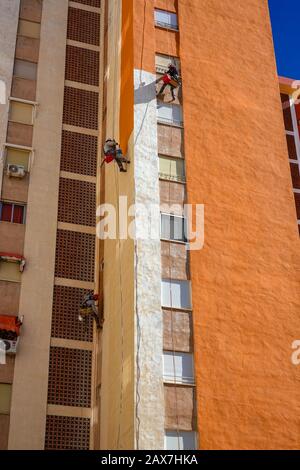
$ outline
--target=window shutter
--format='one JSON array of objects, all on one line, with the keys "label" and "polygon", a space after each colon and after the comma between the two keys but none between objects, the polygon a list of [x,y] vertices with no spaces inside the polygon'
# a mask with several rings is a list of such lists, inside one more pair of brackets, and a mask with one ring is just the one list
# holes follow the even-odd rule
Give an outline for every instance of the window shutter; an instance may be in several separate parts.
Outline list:
[{"label": "window shutter", "polygon": [[23,224],[24,211],[24,207],[19,205],[14,205],[13,217],[13,221],[14,223]]},{"label": "window shutter", "polygon": [[33,124],[33,106],[29,104],[22,103],[17,101],[10,101],[10,105],[9,118],[10,121],[16,122],[24,124],[31,125]]},{"label": "window shutter", "polygon": [[2,204],[1,215],[1,220],[7,222],[11,222],[12,218],[12,204],[4,203]]},{"label": "window shutter", "polygon": [[29,165],[30,152],[28,151],[18,149],[14,148],[10,147],[12,148],[7,148],[6,161],[7,164],[13,164],[17,165],[24,166],[25,170],[28,171]]},{"label": "window shutter", "polygon": [[0,415],[9,415],[10,413],[11,396],[12,390],[12,385],[8,384],[0,384]]}]

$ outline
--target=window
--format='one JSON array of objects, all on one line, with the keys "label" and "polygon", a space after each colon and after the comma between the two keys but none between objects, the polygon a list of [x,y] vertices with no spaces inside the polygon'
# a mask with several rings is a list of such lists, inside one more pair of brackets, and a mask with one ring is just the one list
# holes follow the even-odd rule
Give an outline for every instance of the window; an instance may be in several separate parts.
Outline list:
[{"label": "window", "polygon": [[190,281],[170,280],[162,280],[162,307],[168,307],[186,309],[191,309]]},{"label": "window", "polygon": [[0,384],[0,415],[9,415],[10,413],[11,397],[12,389],[12,385],[10,384]]},{"label": "window", "polygon": [[35,38],[38,39],[40,36],[40,23],[36,23],[29,21],[21,19],[19,20],[18,35],[27,37],[31,38]]},{"label": "window", "polygon": [[161,238],[163,239],[177,241],[186,242],[185,231],[185,219],[182,217],[169,214],[161,214]]},{"label": "window", "polygon": [[30,151],[12,147],[7,147],[6,152],[6,165],[10,164],[22,166],[25,168],[25,171],[29,171],[30,161],[30,157],[31,153]]},{"label": "window", "polygon": [[17,59],[15,60],[14,71],[14,76],[30,80],[36,80],[37,78],[37,64],[30,62],[22,60]]},{"label": "window", "polygon": [[165,431],[165,450],[196,450],[196,432],[178,431]]},{"label": "window", "polygon": [[20,224],[24,224],[25,222],[25,207],[26,206],[7,202],[0,202],[0,221],[15,223]]},{"label": "window", "polygon": [[185,164],[183,159],[175,158],[159,155],[159,176],[163,179],[176,181],[181,182],[185,182]]},{"label": "window", "polygon": [[33,119],[34,105],[25,103],[17,101],[11,100],[10,100],[9,120],[11,121],[29,125],[33,125]]},{"label": "window", "polygon": [[166,104],[164,103],[159,102],[157,105],[158,119],[159,122],[164,123],[168,123],[172,125],[182,126],[182,110],[181,106],[177,105]]},{"label": "window", "polygon": [[21,282],[21,274],[19,266],[17,263],[13,263],[2,261],[0,259],[0,280],[4,281],[13,282],[17,282],[17,283]]},{"label": "window", "polygon": [[156,54],[155,59],[156,69],[157,73],[162,74],[166,73],[168,69],[169,64],[172,63],[175,65],[180,75],[180,68],[181,68],[179,59],[173,56],[171,56],[160,54]]},{"label": "window", "polygon": [[155,9],[155,14],[154,12],[155,18],[155,25],[161,27],[171,29],[178,31],[178,19],[176,14],[163,10]]},{"label": "window", "polygon": [[185,384],[194,384],[194,370],[193,355],[189,353],[175,352],[166,352],[166,350],[163,354],[163,377],[166,382]]}]

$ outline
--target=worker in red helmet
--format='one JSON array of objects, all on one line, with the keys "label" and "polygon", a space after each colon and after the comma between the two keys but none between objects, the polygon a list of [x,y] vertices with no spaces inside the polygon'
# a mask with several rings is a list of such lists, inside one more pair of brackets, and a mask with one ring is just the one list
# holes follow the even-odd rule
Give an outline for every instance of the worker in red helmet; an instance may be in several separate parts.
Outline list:
[{"label": "worker in red helmet", "polygon": [[168,69],[166,73],[162,78],[163,84],[159,92],[158,91],[158,95],[162,94],[167,86],[170,86],[172,98],[172,101],[175,101],[176,97],[175,96],[175,90],[180,84],[180,80],[178,71],[176,67],[176,66],[171,63],[170,63],[168,67]]},{"label": "worker in red helmet", "polygon": [[126,169],[123,164],[126,163],[131,163],[126,159],[128,158],[124,157],[121,149],[118,143],[113,139],[107,139],[103,147],[104,159],[102,164],[106,163],[110,163],[115,160],[116,161],[121,172],[126,172]]},{"label": "worker in red helmet", "polygon": [[99,299],[99,294],[96,294],[90,293],[85,296],[83,301],[80,307],[80,310],[79,321],[83,321],[91,315],[94,319],[96,323],[98,329],[102,329],[103,325],[103,320],[101,320],[99,315],[98,308],[96,305],[96,301],[97,303]]}]

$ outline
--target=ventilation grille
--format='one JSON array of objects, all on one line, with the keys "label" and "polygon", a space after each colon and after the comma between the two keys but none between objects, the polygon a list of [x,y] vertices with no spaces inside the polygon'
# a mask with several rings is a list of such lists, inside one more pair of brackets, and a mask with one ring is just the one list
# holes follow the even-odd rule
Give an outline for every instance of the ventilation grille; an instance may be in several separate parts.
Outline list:
[{"label": "ventilation grille", "polygon": [[60,178],[59,195],[59,199],[58,220],[62,222],[95,227],[96,222],[96,218],[95,214],[96,210],[96,184],[88,182],[70,179]]},{"label": "ventilation grille", "polygon": [[74,40],[80,42],[89,44],[99,46],[100,42],[100,15],[96,13],[77,9],[70,7],[69,9],[68,24],[67,39]]},{"label": "ventilation grille", "polygon": [[45,450],[89,450],[90,432],[90,419],[86,418],[58,416],[47,416],[46,427]]},{"label": "ventilation grille", "polygon": [[95,244],[95,236],[90,234],[80,233],[63,230],[57,230],[56,255],[56,264],[55,275],[59,277],[72,279],[90,282],[94,282],[94,266]]},{"label": "ventilation grille", "polygon": [[48,388],[48,403],[62,406],[87,407],[91,407],[91,384],[92,362],[92,352],[84,350],[55,347],[50,347],[50,354],[49,375]]},{"label": "ventilation grille", "polygon": [[89,50],[67,45],[66,56],[66,80],[84,83],[95,86],[99,86],[99,53],[96,51]]},{"label": "ventilation grille", "polygon": [[84,297],[89,291],[83,289],[79,289],[71,287],[61,286],[54,286],[54,294],[52,318],[52,331],[51,336],[55,338],[61,338],[80,341],[87,341],[91,342],[93,339],[93,322],[92,318],[88,318],[85,323],[78,321],[79,307]]},{"label": "ventilation grille", "polygon": [[79,127],[97,130],[98,126],[98,93],[85,90],[82,90],[69,87],[65,87],[63,118],[63,123]]},{"label": "ventilation grille", "polygon": [[92,176],[96,176],[97,170],[97,137],[85,135],[67,131],[63,131],[62,138],[61,170],[64,171]]}]

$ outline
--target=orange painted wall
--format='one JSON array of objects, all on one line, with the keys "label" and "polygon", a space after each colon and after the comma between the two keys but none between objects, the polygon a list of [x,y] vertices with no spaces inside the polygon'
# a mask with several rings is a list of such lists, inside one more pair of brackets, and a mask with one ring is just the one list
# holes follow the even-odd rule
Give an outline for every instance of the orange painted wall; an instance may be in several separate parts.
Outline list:
[{"label": "orange painted wall", "polygon": [[169,31],[162,28],[156,28],[155,32],[156,34],[156,52],[158,52],[164,54],[168,54],[175,57],[179,55],[179,34],[175,32]]},{"label": "orange painted wall", "polygon": [[138,69],[153,73],[155,72],[155,54],[152,53],[155,51],[155,38],[154,15],[154,0],[133,0],[134,20],[134,65],[135,69]]},{"label": "orange painted wall", "polygon": [[177,0],[155,0],[154,2],[154,6],[155,8],[164,10],[172,12],[176,12],[177,10]]},{"label": "orange painted wall", "polygon": [[133,130],[134,122],[134,83],[133,70],[134,66],[133,45],[134,44],[133,37],[133,0],[122,0],[122,35],[121,58],[121,73],[120,106],[120,145],[126,155],[127,152],[128,142]]},{"label": "orange painted wall", "polygon": [[267,4],[267,0],[253,0],[247,3],[236,0],[202,0],[200,9],[199,0],[180,0],[179,5],[179,20],[181,31],[180,51],[183,86],[187,183],[189,203],[205,203],[205,246],[203,250],[191,252],[191,264],[194,314],[195,357],[200,445],[201,449],[243,449],[300,448],[299,384],[300,368],[291,364],[291,342],[300,338],[300,323],[299,274],[295,268],[299,261],[299,237],[295,221],[294,206]]}]

